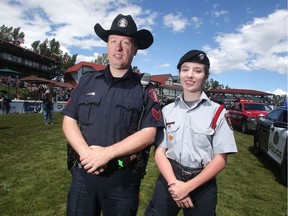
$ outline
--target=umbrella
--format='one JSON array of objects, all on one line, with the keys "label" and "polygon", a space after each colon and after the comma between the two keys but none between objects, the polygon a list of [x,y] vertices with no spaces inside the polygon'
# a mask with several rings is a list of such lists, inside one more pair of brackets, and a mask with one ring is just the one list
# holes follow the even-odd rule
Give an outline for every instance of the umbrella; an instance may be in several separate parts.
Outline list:
[{"label": "umbrella", "polygon": [[52,85],[57,87],[70,88],[74,88],[74,86],[72,84],[68,83],[59,82],[52,80],[48,80],[51,82],[47,85]]},{"label": "umbrella", "polygon": [[4,69],[0,69],[0,73],[4,73],[15,74],[21,74],[21,73],[14,70],[13,70],[6,68],[2,68]]},{"label": "umbrella", "polygon": [[34,84],[45,84],[50,83],[50,80],[43,78],[37,77],[33,75],[25,77],[24,77],[19,80],[24,81]]}]

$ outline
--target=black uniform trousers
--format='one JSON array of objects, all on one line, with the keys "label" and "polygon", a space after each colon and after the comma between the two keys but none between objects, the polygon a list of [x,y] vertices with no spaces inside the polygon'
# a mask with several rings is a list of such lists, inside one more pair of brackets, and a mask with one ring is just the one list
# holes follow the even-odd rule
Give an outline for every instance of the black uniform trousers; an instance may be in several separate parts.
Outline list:
[{"label": "black uniform trousers", "polygon": [[111,171],[107,170],[103,174],[97,175],[88,174],[84,168],[80,168],[76,165],[72,169],[72,182],[68,191],[66,215],[69,216],[100,216],[101,214],[105,216],[136,216],[139,203],[139,192],[140,180],[136,175],[132,173],[130,169],[116,170]]},{"label": "black uniform trousers", "polygon": [[[184,208],[183,211],[184,216],[216,216],[217,192],[216,179],[213,179],[189,194],[191,198],[195,208]],[[145,216],[177,216],[181,208],[178,207],[176,203],[171,196],[170,192],[168,190],[168,186],[166,181],[162,175],[160,175],[157,180],[153,194],[151,200],[146,209]]]}]

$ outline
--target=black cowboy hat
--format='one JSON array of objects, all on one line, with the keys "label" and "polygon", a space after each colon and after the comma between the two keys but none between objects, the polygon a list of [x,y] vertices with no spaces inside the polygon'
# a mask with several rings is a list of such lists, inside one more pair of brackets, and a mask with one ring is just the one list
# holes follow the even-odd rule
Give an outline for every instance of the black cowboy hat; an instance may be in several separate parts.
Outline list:
[{"label": "black cowboy hat", "polygon": [[94,26],[94,30],[95,32],[103,41],[107,42],[108,40],[108,36],[112,34],[119,35],[127,36],[133,38],[134,38],[137,43],[138,47],[138,49],[146,49],[152,45],[153,41],[153,37],[150,31],[144,29],[137,31],[137,27],[133,19],[130,15],[124,16],[126,15],[119,14],[114,20],[109,31],[102,28],[100,24],[98,23]]}]

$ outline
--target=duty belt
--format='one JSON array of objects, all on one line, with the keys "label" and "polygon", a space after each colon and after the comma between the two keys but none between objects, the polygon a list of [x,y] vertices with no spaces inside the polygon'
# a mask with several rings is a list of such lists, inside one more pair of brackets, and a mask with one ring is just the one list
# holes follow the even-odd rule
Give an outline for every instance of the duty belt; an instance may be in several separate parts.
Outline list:
[{"label": "duty belt", "polygon": [[193,178],[199,174],[203,169],[204,168],[192,168],[186,167],[175,161],[171,159],[169,159],[170,162],[173,170],[178,180],[187,181]]}]

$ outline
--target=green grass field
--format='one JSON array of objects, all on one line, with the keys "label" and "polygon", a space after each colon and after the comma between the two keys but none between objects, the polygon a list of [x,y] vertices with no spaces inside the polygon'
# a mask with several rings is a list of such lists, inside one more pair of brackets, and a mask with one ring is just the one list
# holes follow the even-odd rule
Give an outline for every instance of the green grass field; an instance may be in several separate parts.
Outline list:
[{"label": "green grass field", "polygon": [[[22,114],[18,115],[14,114],[0,116],[0,214],[2,216],[20,216],[24,215],[39,216],[60,216],[65,215],[65,210],[66,194],[71,178],[71,176],[66,167],[66,142],[61,129],[62,117],[59,113],[54,113],[55,121],[55,125],[44,125],[42,114]],[[243,134],[239,132],[235,131],[235,136],[239,152],[237,154],[229,156],[227,168],[218,176],[219,197],[217,211],[217,216],[283,216],[287,215],[287,188],[280,183],[278,170],[276,165],[272,164],[271,161],[263,156],[257,157],[251,153],[251,148],[253,144],[253,136]],[[158,172],[152,156],[150,158],[148,169],[148,173],[142,182],[140,198],[139,216],[143,215],[144,210],[150,198]]]}]

